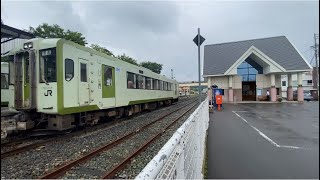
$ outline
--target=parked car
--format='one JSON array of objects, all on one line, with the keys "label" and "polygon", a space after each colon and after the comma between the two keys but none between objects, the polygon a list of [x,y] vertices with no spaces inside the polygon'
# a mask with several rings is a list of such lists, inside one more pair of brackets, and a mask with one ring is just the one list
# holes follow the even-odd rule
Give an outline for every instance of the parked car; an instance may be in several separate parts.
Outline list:
[{"label": "parked car", "polygon": [[[314,99],[314,98],[311,93],[310,90],[304,90],[303,95],[304,93],[304,100],[307,101],[313,101]],[[297,91],[294,91],[293,94],[293,100],[295,100],[296,102],[297,98]]]}]

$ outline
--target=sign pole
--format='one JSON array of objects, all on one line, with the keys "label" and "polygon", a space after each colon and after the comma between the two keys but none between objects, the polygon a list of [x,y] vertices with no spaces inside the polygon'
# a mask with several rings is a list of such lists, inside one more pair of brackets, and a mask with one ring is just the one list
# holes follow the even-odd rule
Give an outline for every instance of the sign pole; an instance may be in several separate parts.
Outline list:
[{"label": "sign pole", "polygon": [[201,44],[205,41],[205,38],[200,35],[200,28],[198,28],[198,32],[197,36],[193,39],[194,43],[198,46],[198,79],[199,85],[198,90],[199,96],[198,94],[199,98],[199,103],[201,103],[201,79],[200,81],[201,77],[200,79],[201,72],[200,74],[200,48]]},{"label": "sign pole", "polygon": [[201,74],[200,71],[200,44],[201,46],[200,37],[200,28],[198,28],[198,75],[199,85],[198,89],[199,97],[199,104],[201,104],[201,93],[200,86],[201,88],[200,74]]}]

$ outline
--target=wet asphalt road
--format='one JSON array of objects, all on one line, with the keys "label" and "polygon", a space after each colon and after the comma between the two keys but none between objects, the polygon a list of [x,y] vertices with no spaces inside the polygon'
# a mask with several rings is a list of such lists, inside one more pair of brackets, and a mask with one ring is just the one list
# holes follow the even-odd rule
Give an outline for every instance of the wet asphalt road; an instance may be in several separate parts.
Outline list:
[{"label": "wet asphalt road", "polygon": [[267,179],[272,178],[306,179],[308,178],[319,179],[319,102],[306,102],[303,104],[292,104],[288,103],[274,104],[240,104],[234,105],[225,103],[223,111],[217,112],[210,114],[210,121],[208,139],[208,178],[212,179],[225,178],[233,179],[234,178],[248,179],[252,178],[256,179],[261,178]]}]

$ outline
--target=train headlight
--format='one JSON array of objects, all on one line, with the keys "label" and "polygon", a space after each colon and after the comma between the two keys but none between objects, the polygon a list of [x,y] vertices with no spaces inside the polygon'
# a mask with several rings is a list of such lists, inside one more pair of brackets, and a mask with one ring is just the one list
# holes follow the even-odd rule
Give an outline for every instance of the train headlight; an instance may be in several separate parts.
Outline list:
[{"label": "train headlight", "polygon": [[24,47],[24,49],[32,48],[33,46],[32,42],[28,42],[30,43],[25,43],[23,47]]}]

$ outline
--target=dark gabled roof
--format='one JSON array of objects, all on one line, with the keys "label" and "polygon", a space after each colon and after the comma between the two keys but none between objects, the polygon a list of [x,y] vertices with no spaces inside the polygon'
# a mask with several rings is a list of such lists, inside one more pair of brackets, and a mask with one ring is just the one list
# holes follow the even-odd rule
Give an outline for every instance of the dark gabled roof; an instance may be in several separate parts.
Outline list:
[{"label": "dark gabled roof", "polygon": [[285,36],[279,36],[277,37],[273,37],[241,41],[225,43],[209,45],[204,45],[204,62],[203,75],[214,75],[223,74],[244,54],[251,46],[255,47],[281,66],[288,71],[291,70],[303,70],[310,69],[309,65],[305,61]]},{"label": "dark gabled roof", "polygon": [[36,37],[32,34],[31,33],[20,30],[1,23],[1,39],[4,38],[9,38],[16,39],[14,38],[29,39],[34,38]]}]

